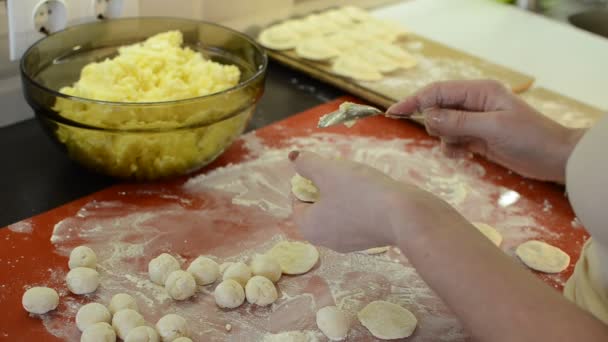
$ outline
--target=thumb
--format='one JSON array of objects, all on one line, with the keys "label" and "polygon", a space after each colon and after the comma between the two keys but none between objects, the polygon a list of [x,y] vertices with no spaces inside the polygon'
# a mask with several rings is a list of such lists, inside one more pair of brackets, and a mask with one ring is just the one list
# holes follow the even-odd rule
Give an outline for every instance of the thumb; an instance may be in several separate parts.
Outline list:
[{"label": "thumb", "polygon": [[498,128],[496,122],[496,112],[471,112],[458,110],[439,108],[433,108],[425,110],[425,125],[438,136],[443,137],[472,137],[485,139],[487,137],[494,134]]},{"label": "thumb", "polygon": [[322,157],[315,153],[304,151],[292,151],[289,155],[289,159],[293,162],[297,173],[306,178],[311,180],[319,189],[326,189],[329,184],[340,174],[335,165],[335,161]]}]

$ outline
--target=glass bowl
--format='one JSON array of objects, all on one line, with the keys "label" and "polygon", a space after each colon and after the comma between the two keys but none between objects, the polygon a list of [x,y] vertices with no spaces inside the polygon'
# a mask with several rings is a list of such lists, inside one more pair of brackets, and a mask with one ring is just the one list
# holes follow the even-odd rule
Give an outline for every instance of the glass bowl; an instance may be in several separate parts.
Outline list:
[{"label": "glass bowl", "polygon": [[[244,130],[264,90],[267,57],[263,49],[248,36],[215,24],[184,19],[166,18],[130,18],[112,20],[74,26],[40,40],[26,51],[21,61],[21,73],[25,98],[34,111],[37,118],[51,138],[74,160],[97,172],[124,179],[151,180],[187,174],[208,164],[220,155]],[[144,41],[150,36],[172,30],[182,31],[185,46],[201,53],[207,58],[220,63],[236,65],[241,73],[238,85],[213,94],[181,100],[149,103],[135,102],[131,103],[99,101],[71,96],[58,92],[61,88],[72,85],[77,81],[84,66],[92,62],[99,62],[116,55],[119,47]]]}]

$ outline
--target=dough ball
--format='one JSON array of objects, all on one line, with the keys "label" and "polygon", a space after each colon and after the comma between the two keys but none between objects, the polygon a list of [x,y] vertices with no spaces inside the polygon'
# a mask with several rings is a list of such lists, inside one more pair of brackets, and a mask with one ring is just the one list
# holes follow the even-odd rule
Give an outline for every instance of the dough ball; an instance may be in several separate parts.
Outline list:
[{"label": "dough ball", "polygon": [[193,276],[188,272],[182,270],[178,270],[172,272],[167,278],[165,285],[165,288],[171,297],[176,300],[184,300],[191,297],[196,293],[197,287],[196,282]]},{"label": "dough ball", "polygon": [[220,275],[220,269],[218,264],[213,260],[206,257],[200,256],[194,260],[187,269],[188,272],[192,274],[198,285],[206,285],[214,283],[218,279]]},{"label": "dough ball", "polygon": [[233,266],[234,262],[225,262],[221,264],[220,263],[219,268],[220,274],[223,275],[227,268],[228,269],[232,264]]},{"label": "dough ball", "polygon": [[278,298],[278,294],[275,286],[272,281],[262,276],[253,276],[247,283],[245,289],[246,298],[249,303],[254,304],[261,306],[266,306],[272,304]]},{"label": "dough ball", "polygon": [[55,309],[58,305],[59,301],[59,297],[57,292],[53,289],[46,287],[32,287],[25,292],[22,298],[22,304],[25,310],[28,312],[36,314],[44,314],[50,311]]},{"label": "dough ball", "polygon": [[127,335],[124,342],[160,342],[160,336],[154,328],[147,326],[140,326],[132,329]]},{"label": "dough ball", "polygon": [[79,267],[84,267],[91,268],[95,269],[97,264],[97,257],[93,250],[86,246],[78,246],[71,251],[68,263],[69,268],[72,269]]},{"label": "dough ball", "polygon": [[217,305],[222,308],[234,308],[238,307],[244,303],[245,297],[245,293],[243,287],[236,281],[232,279],[228,279],[223,281],[215,288],[214,293],[214,297]]},{"label": "dough ball", "polygon": [[174,341],[181,337],[188,337],[190,334],[187,322],[184,318],[178,315],[174,314],[167,314],[160,319],[156,324],[156,329],[161,337],[163,342],[169,342]]},{"label": "dough ball", "polygon": [[295,275],[306,273],[312,269],[317,263],[319,258],[319,254],[316,248],[310,244],[300,242],[282,241],[275,245],[267,254],[279,263],[284,274]]},{"label": "dough ball", "polygon": [[375,301],[370,303],[358,313],[358,318],[362,325],[366,327],[374,337],[381,339],[398,339],[410,336],[415,330],[417,323],[416,317],[408,310],[398,305],[384,301]]},{"label": "dough ball", "polygon": [[335,306],[327,306],[317,311],[316,316],[316,322],[318,327],[329,340],[333,341],[339,341],[343,340],[347,337],[351,322],[347,314]]},{"label": "dough ball", "polygon": [[252,275],[251,269],[243,262],[236,262],[228,267],[223,274],[223,280],[232,279],[238,282],[241,286],[245,286],[245,285],[251,277]]},{"label": "dough ball", "polygon": [[291,188],[292,192],[297,199],[303,202],[315,202],[319,200],[320,194],[318,188],[313,184],[311,180],[305,178],[298,174],[295,174],[291,179]]},{"label": "dough ball", "polygon": [[548,273],[557,273],[561,272],[567,268],[570,262],[570,256],[560,249],[543,242],[535,240],[531,240],[523,243],[517,247],[515,253],[523,262],[527,266],[538,271]]},{"label": "dough ball", "polygon": [[494,244],[499,247],[502,242],[503,238],[501,234],[493,227],[487,224],[479,222],[474,222],[473,225],[487,238]]},{"label": "dough ball", "polygon": [[117,335],[122,339],[126,338],[130,331],[137,327],[144,326],[145,322],[143,316],[136,311],[131,309],[124,309],[115,313],[112,319],[112,325],[115,330]]},{"label": "dough ball", "polygon": [[83,294],[92,293],[98,288],[100,280],[99,279],[99,273],[95,270],[90,268],[82,267],[78,267],[69,271],[66,277],[66,281],[68,289],[73,293],[78,295]]},{"label": "dough ball", "polygon": [[83,331],[90,326],[96,323],[104,322],[106,323],[110,323],[112,317],[110,312],[104,305],[97,303],[90,303],[81,307],[78,311],[76,315],[76,324],[79,330]]},{"label": "dough ball", "polygon": [[180,337],[178,338],[172,341],[175,342],[193,342],[190,338],[186,337]]},{"label": "dough ball", "polygon": [[136,311],[140,311],[139,310],[136,300],[131,296],[125,293],[119,293],[114,295],[111,300],[108,307],[109,310],[112,315],[121,310],[126,309],[131,309]]},{"label": "dough ball", "polygon": [[264,277],[276,283],[280,278],[282,274],[281,266],[278,262],[267,255],[260,254],[256,254],[253,259],[251,263],[251,270],[253,275],[260,276]]},{"label": "dough ball", "polygon": [[81,336],[80,342],[115,342],[117,337],[115,331],[110,324],[104,322],[100,322],[91,325],[86,329],[83,332]]},{"label": "dough ball", "polygon": [[151,260],[148,265],[148,271],[150,280],[159,285],[164,285],[170,273],[177,270],[180,270],[181,268],[178,260],[169,254],[164,253]]}]

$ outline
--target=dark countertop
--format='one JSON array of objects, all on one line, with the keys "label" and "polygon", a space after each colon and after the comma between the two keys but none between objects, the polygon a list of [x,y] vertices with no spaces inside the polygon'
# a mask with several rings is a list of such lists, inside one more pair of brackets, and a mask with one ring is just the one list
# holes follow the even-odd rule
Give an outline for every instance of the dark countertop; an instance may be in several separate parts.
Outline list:
[{"label": "dark countertop", "polygon": [[[0,168],[0,228],[46,211],[114,184],[116,180],[89,172],[68,159],[51,141],[45,134],[35,119],[31,119],[6,127],[0,128],[0,154],[2,161]],[[343,95],[343,92],[271,61],[268,69],[265,94],[259,104],[248,128],[252,130],[262,127]]]}]

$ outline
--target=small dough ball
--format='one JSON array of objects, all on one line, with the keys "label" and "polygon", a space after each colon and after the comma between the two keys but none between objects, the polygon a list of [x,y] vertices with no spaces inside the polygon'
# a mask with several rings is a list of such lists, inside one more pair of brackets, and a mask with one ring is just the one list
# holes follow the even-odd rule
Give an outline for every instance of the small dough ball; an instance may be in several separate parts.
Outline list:
[{"label": "small dough ball", "polygon": [[139,309],[136,301],[133,297],[128,294],[124,293],[119,293],[114,295],[111,300],[108,307],[109,310],[112,315],[121,310],[126,309],[131,309],[139,312]]},{"label": "small dough ball", "polygon": [[315,186],[311,180],[305,178],[298,174],[295,174],[291,179],[291,190],[295,197],[299,200],[303,202],[314,202],[318,201],[320,196],[319,189]]},{"label": "small dough ball", "polygon": [[100,280],[99,279],[99,273],[95,270],[90,268],[82,267],[78,267],[69,271],[66,277],[66,281],[68,289],[73,293],[78,295],[83,294],[92,293],[98,288]]},{"label": "small dough ball", "polygon": [[181,269],[180,265],[177,259],[169,254],[164,253],[151,260],[148,265],[148,271],[150,280],[159,285],[164,285],[170,273],[177,270]]},{"label": "small dough ball", "polygon": [[184,300],[191,297],[196,293],[197,287],[196,282],[193,276],[188,272],[182,270],[178,270],[171,273],[168,277],[165,284],[165,288],[171,297],[176,300]]},{"label": "small dough ball", "polygon": [[278,294],[275,286],[272,281],[262,276],[253,276],[247,283],[245,289],[246,298],[249,303],[254,304],[261,306],[266,306],[272,304],[278,298]]},{"label": "small dough ball", "polygon": [[44,314],[57,308],[59,301],[59,297],[57,292],[53,289],[46,287],[32,287],[25,292],[22,298],[22,304],[25,310],[28,312],[36,314]]},{"label": "small dough ball", "polygon": [[417,323],[416,317],[408,310],[398,305],[384,301],[375,301],[370,303],[357,314],[360,322],[364,326],[370,331],[373,336],[380,339],[398,339],[410,336],[415,330]]},{"label": "small dough ball", "polygon": [[169,342],[174,341],[181,337],[188,337],[190,334],[187,322],[184,318],[178,315],[174,314],[167,314],[160,319],[156,324],[156,329],[161,337],[163,342]]},{"label": "small dough ball", "polygon": [[80,341],[83,342],[115,342],[117,337],[115,331],[110,324],[103,322],[99,322],[89,326],[88,328],[83,331]]},{"label": "small dough ball", "polygon": [[198,285],[206,285],[214,283],[218,279],[220,275],[220,269],[218,264],[213,260],[206,257],[200,256],[194,260],[187,269],[194,277]]},{"label": "small dough ball", "polygon": [[280,278],[282,274],[281,266],[278,262],[267,255],[260,254],[256,254],[253,259],[251,263],[251,270],[253,275],[260,276],[264,277],[276,283]]},{"label": "small dough ball", "polygon": [[317,311],[316,316],[316,322],[318,327],[329,340],[333,341],[339,341],[343,340],[347,337],[351,322],[347,314],[335,306],[327,306]]},{"label": "small dough ball", "polygon": [[223,275],[226,270],[232,265],[235,263],[233,262],[225,262],[221,264],[220,263],[219,268],[220,274]]},{"label": "small dough ball", "polygon": [[311,270],[316,264],[319,258],[319,254],[316,248],[310,244],[301,242],[283,241],[275,245],[267,254],[268,255],[279,263],[284,274],[295,275],[303,274]]},{"label": "small dough ball", "polygon": [[71,251],[68,263],[69,268],[72,269],[79,267],[84,267],[91,268],[95,269],[97,264],[97,257],[93,250],[86,246],[78,246]]},{"label": "small dough ball", "polygon": [[160,336],[154,328],[147,326],[140,326],[132,329],[127,335],[124,342],[160,342]]},{"label": "small dough ball", "polygon": [[186,337],[180,337],[178,338],[172,341],[175,342],[193,342],[190,338]]},{"label": "small dough ball", "polygon": [[244,303],[245,297],[245,293],[243,287],[236,281],[232,279],[228,279],[223,281],[218,285],[214,291],[214,297],[217,305],[222,308],[234,308],[238,307]]},{"label": "small dough ball", "polygon": [[523,243],[517,247],[515,253],[522,261],[527,266],[538,271],[548,273],[557,273],[561,272],[567,268],[570,262],[570,256],[560,249],[543,242],[535,240],[531,240]]},{"label": "small dough ball", "polygon": [[145,321],[142,315],[136,311],[131,309],[124,309],[115,313],[112,319],[112,325],[115,330],[117,334],[121,339],[125,339],[129,332],[135,328],[141,326],[145,326]]},{"label": "small dough ball", "polygon": [[223,280],[232,279],[238,282],[241,286],[245,286],[245,285],[251,277],[252,275],[251,269],[243,262],[236,262],[228,267],[223,274]]},{"label": "small dough ball", "polygon": [[112,317],[110,312],[104,305],[97,303],[90,303],[81,307],[78,311],[76,315],[76,324],[79,330],[83,331],[90,326],[96,323],[104,322],[106,323],[110,323]]},{"label": "small dough ball", "polygon": [[501,234],[493,227],[487,224],[479,222],[474,222],[473,225],[487,238],[495,245],[499,247],[502,242],[503,238]]}]

